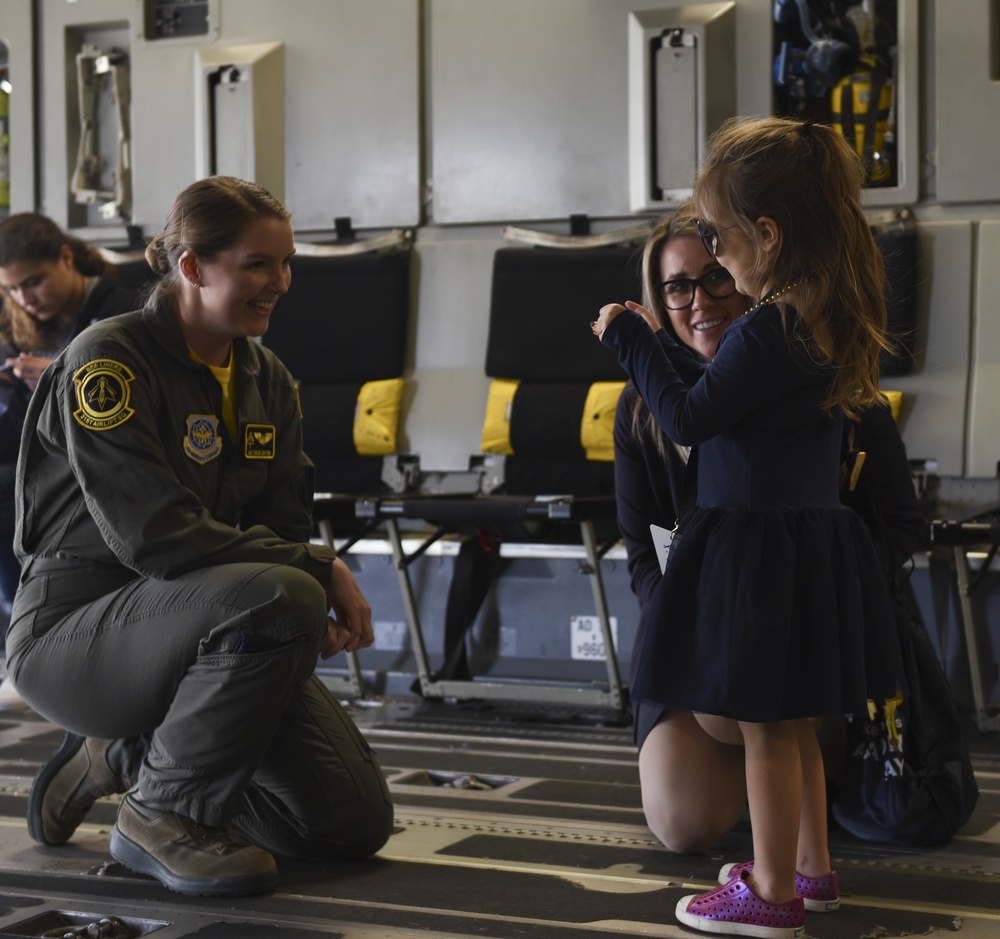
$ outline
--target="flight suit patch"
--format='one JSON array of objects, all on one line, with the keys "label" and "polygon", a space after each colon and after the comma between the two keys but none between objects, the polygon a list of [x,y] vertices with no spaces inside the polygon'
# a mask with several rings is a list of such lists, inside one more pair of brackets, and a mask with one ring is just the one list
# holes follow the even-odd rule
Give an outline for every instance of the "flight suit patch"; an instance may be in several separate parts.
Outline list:
[{"label": "flight suit patch", "polygon": [[78,409],[72,413],[76,421],[85,428],[99,431],[108,430],[127,421],[136,411],[129,406],[130,396],[130,383],[136,378],[130,369],[117,361],[106,359],[91,360],[78,370],[73,377],[76,387]]},{"label": "flight suit patch", "polygon": [[191,414],[186,418],[187,434],[183,442],[183,448],[186,455],[196,462],[203,464],[217,457],[222,452],[222,441],[218,431],[219,425],[219,419],[214,414]]},{"label": "flight suit patch", "polygon": [[247,424],[245,428],[245,458],[250,459],[271,460],[275,459],[275,451],[276,433],[274,425],[266,424]]}]

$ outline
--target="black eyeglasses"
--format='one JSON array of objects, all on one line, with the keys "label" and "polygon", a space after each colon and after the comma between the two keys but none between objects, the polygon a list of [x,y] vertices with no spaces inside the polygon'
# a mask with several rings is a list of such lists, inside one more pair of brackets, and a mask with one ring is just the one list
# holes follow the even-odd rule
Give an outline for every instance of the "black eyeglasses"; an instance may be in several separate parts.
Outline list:
[{"label": "black eyeglasses", "polygon": [[696,227],[700,240],[710,255],[713,257],[717,256],[720,233],[739,226],[734,224],[719,230],[705,228],[700,220],[695,220]]},{"label": "black eyeglasses", "polygon": [[722,267],[715,267],[698,279],[678,278],[666,281],[658,286],[666,309],[675,310],[685,309],[693,303],[696,289],[700,287],[713,299],[725,299],[736,293],[736,284],[730,272]]}]

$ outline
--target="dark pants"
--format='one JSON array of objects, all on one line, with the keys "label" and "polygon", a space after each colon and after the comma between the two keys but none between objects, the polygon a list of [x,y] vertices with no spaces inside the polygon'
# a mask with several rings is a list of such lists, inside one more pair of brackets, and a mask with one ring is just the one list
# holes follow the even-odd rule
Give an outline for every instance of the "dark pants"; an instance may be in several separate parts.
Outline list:
[{"label": "dark pants", "polygon": [[379,850],[391,832],[392,806],[380,767],[353,722],[313,673],[326,622],[326,593],[314,579],[293,568],[256,564],[225,565],[188,573],[169,581],[142,578],[122,569],[70,570],[65,561],[33,561],[17,595],[7,640],[8,668],[20,693],[36,711],[57,725],[83,735],[119,740],[120,770],[136,782],[142,803],[218,826],[231,823],[259,845],[282,854],[323,858],[358,857]]},{"label": "dark pants", "polygon": [[16,463],[2,463],[0,467],[0,593],[2,600],[8,604],[12,602],[16,592],[20,575],[20,564],[15,556],[13,546],[15,531],[15,487]]},{"label": "dark pants", "polygon": [[[13,532],[0,532],[0,601],[6,604],[11,604],[17,589],[20,572],[20,565],[13,551]],[[0,636],[3,635],[4,630],[0,628]]]}]

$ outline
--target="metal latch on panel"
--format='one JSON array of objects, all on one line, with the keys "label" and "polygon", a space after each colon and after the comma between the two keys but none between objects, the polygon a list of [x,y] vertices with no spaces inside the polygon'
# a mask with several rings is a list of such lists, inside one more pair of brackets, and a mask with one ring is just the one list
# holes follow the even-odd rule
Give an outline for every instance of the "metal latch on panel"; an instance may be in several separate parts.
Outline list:
[{"label": "metal latch on panel", "polygon": [[630,205],[633,210],[672,207],[688,197],[709,135],[736,113],[736,3],[731,2],[694,3],[675,8],[631,11],[628,22],[629,122],[629,177]]},{"label": "metal latch on panel", "polygon": [[203,176],[218,174],[240,177],[264,185],[277,199],[283,199],[285,187],[284,80],[284,53],[281,41],[198,48],[195,57],[195,123],[196,173]]},{"label": "metal latch on panel", "polygon": [[[223,64],[207,72],[206,79],[208,86],[208,175],[215,175],[219,172],[218,167],[218,148],[217,144],[218,134],[218,97],[220,85],[232,86],[244,79],[241,74],[239,68],[232,64]],[[238,173],[235,175],[247,175]]]},{"label": "metal latch on panel", "polygon": [[129,112],[130,98],[129,66],[125,52],[114,48],[106,52],[94,45],[86,45],[76,57],[80,130],[77,160],[69,187],[78,204],[101,203],[99,210],[103,218],[128,217],[131,210],[131,172]]},{"label": "metal latch on panel", "polygon": [[682,196],[693,183],[697,170],[700,142],[705,137],[698,106],[699,97],[703,93],[699,79],[699,46],[696,33],[690,29],[668,28],[661,35],[658,42],[654,40],[652,51],[652,101],[654,116],[652,135],[652,192],[655,200],[664,201],[672,191]]}]

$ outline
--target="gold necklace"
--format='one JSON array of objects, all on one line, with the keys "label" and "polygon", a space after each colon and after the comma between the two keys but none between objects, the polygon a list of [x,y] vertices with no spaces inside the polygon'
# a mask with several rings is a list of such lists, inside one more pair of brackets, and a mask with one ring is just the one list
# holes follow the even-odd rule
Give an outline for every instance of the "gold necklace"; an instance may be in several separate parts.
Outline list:
[{"label": "gold necklace", "polygon": [[797,282],[773,292],[750,307],[743,315],[747,315],[772,302],[777,298],[798,286]]}]

